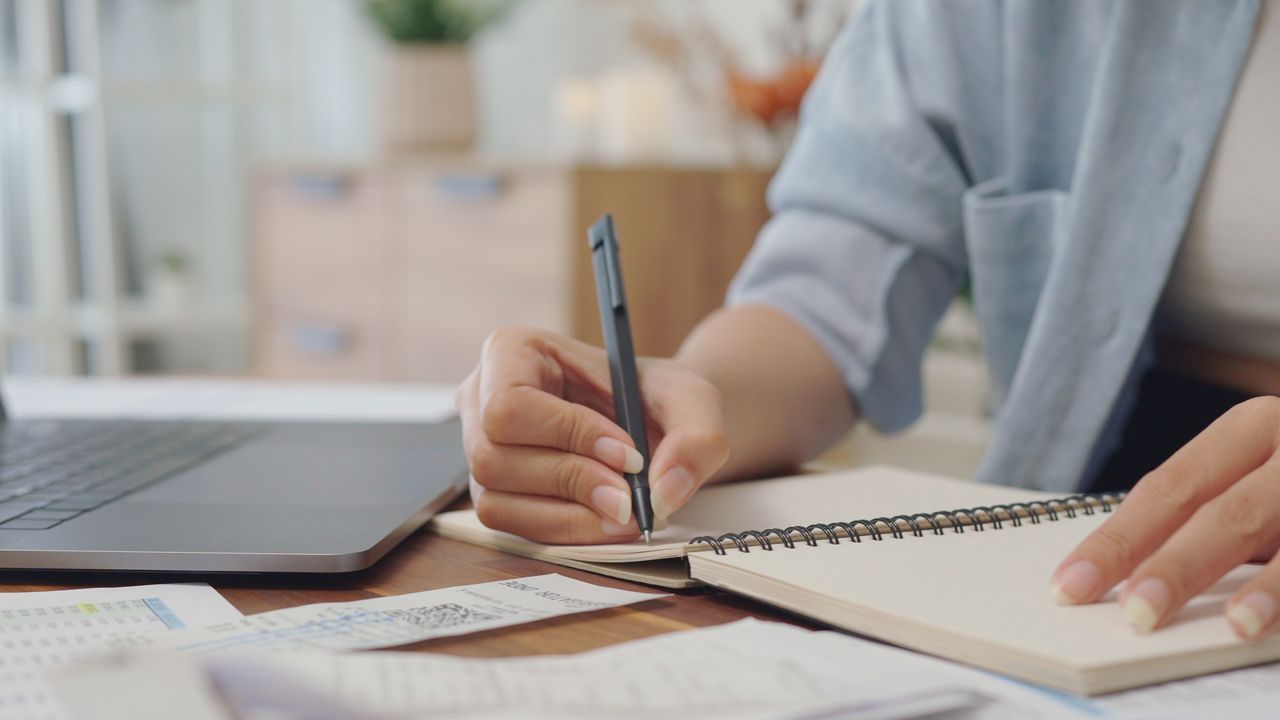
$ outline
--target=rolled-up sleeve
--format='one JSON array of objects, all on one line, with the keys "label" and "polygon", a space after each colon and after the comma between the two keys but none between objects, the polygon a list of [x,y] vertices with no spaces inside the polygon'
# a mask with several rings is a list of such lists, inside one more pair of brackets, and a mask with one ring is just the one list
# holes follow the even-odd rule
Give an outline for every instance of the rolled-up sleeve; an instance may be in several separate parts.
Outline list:
[{"label": "rolled-up sleeve", "polygon": [[[952,105],[955,83],[948,81],[947,33],[925,7],[896,1],[870,4],[842,33],[806,99],[797,136],[768,193],[773,215],[729,289],[729,304],[766,304],[789,314],[811,332],[839,368],[852,401],[871,424],[884,431],[902,430],[922,412],[921,360],[939,319],[957,292],[966,271],[960,215],[962,195],[969,184]],[[912,71],[921,61],[933,66]]]}]

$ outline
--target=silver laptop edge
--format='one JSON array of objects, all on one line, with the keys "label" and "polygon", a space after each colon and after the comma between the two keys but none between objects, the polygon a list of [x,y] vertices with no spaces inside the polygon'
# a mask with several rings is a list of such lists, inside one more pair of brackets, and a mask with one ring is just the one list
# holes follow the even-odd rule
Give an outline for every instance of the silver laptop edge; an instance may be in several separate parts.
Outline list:
[{"label": "silver laptop edge", "polygon": [[[240,444],[46,530],[7,529],[0,521],[0,569],[96,570],[222,573],[340,573],[366,569],[466,490],[468,473],[457,419],[438,423],[345,423],[323,422],[252,423],[262,430]],[[0,421],[7,430],[29,422],[73,423],[102,421],[5,419],[3,401],[0,397]],[[172,425],[183,421],[122,421],[140,428]]]}]

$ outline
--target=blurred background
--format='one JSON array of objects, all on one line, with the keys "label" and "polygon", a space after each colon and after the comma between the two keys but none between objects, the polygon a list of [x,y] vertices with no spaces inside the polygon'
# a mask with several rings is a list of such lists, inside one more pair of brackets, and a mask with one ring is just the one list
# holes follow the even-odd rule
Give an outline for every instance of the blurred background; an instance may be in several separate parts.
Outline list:
[{"label": "blurred background", "polygon": [[[764,189],[794,130],[796,108],[840,26],[858,8],[851,0],[0,0],[0,365],[9,374],[104,375],[163,373],[325,380],[458,382],[468,372],[487,333],[501,325],[529,323],[597,342],[599,327],[584,230],[601,212],[614,212],[624,250],[638,351],[669,354],[697,321],[720,304],[726,286],[766,218]],[[930,370],[954,379],[930,384],[943,406],[980,416],[984,396],[972,325],[962,305],[947,319]]]}]

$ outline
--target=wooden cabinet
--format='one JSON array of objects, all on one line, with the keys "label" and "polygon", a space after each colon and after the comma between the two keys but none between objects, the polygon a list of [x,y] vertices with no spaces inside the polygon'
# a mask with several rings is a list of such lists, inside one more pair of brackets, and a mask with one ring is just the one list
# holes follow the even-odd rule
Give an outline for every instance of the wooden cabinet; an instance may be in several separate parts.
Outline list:
[{"label": "wooden cabinet", "polygon": [[425,162],[339,170],[280,170],[262,174],[256,191],[254,251],[254,365],[260,375],[297,378],[458,381],[470,370],[485,337],[498,326],[517,324],[541,326],[599,343],[598,319],[585,231],[600,214],[612,211],[618,224],[638,351],[645,354],[670,354],[698,320],[720,305],[726,286],[767,216],[763,198],[768,172],[752,170],[694,170],[663,168],[534,167],[494,169],[465,164]]},{"label": "wooden cabinet", "polygon": [[764,197],[769,173],[757,170],[675,170],[663,168],[626,169],[583,168],[574,174],[574,251],[569,255],[573,265],[572,335],[596,344],[603,343],[590,257],[586,243],[586,229],[605,211],[613,213],[620,246],[637,353],[648,355],[670,355],[698,322],[723,302],[726,288],[768,217]]}]

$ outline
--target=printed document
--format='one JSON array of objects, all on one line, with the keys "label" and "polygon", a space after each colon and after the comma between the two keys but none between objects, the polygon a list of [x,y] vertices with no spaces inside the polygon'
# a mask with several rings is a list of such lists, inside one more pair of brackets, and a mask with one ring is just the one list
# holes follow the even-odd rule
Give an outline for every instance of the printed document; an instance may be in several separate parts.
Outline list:
[{"label": "printed document", "polygon": [[44,677],[44,671],[102,651],[109,642],[123,638],[156,635],[188,627],[228,621],[240,617],[240,613],[212,588],[202,584],[173,584],[0,594],[0,718],[7,720],[61,720],[66,715],[52,698]]},{"label": "printed document", "polygon": [[565,615],[625,605],[663,597],[667,595],[626,591],[594,585],[555,574],[461,586],[353,602],[316,604],[262,613],[214,625],[171,633],[163,637],[144,636],[123,639],[115,645],[117,649],[159,645],[196,653],[248,649],[289,652],[368,649],[407,644],[439,637],[454,636]]}]

